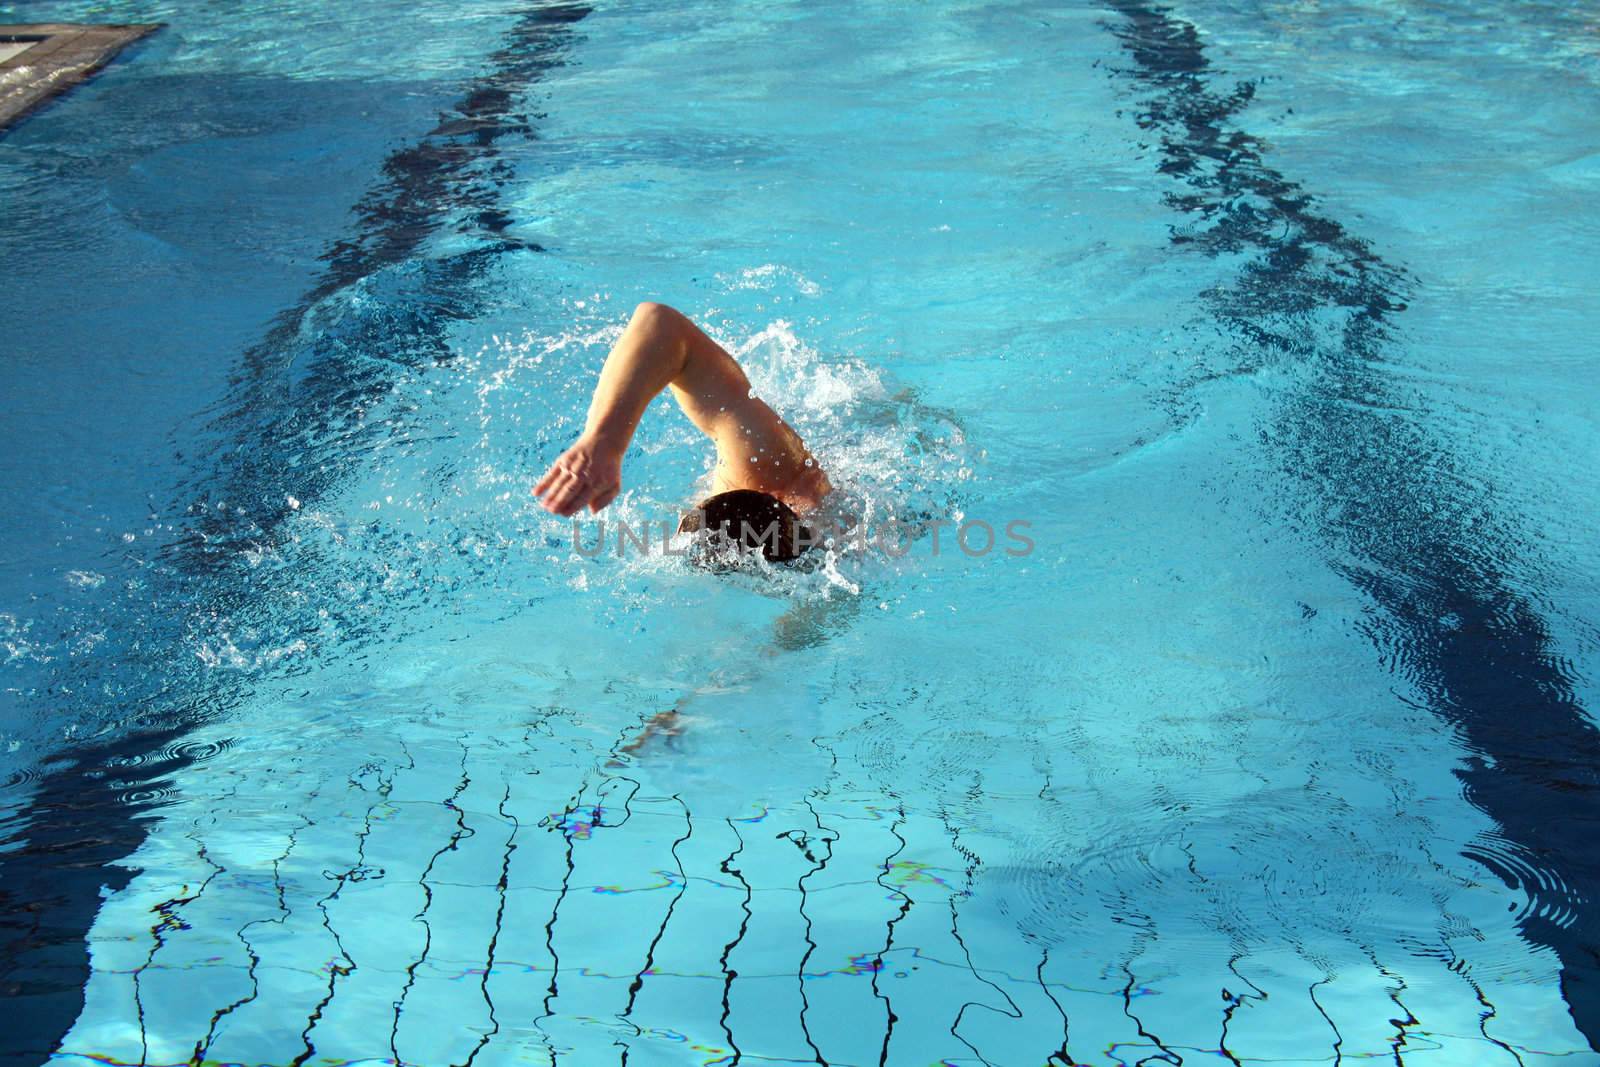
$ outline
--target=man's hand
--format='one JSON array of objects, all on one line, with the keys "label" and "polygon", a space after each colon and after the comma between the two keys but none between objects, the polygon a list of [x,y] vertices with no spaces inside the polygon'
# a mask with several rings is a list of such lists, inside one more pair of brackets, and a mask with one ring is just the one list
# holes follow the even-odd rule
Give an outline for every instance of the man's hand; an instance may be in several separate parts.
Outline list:
[{"label": "man's hand", "polygon": [[586,433],[557,459],[532,490],[545,509],[560,516],[572,516],[586,505],[594,512],[598,512],[608,505],[620,492],[621,462],[624,448],[604,437]]}]

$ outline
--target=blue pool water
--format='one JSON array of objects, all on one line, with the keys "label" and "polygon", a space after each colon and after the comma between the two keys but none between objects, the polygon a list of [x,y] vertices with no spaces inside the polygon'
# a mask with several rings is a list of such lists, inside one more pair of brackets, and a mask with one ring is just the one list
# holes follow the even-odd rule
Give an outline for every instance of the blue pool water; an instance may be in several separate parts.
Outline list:
[{"label": "blue pool water", "polygon": [[[7,1064],[671,1064],[1600,1063],[1600,787],[1596,376],[1600,22],[1581,5],[1387,2],[781,3],[162,4],[10,4],[2,20],[166,21],[167,28],[2,139],[0,434],[0,1062]],[[583,558],[527,491],[580,425],[593,374],[635,302],[665,299],[708,325],[870,515],[1027,525],[1033,551],[972,556],[927,533],[900,559],[842,548],[808,571],[709,577],[659,553]],[[706,446],[664,405],[640,431],[613,522],[671,519],[708,469]],[[677,706],[681,729],[635,743],[653,717]]]}]

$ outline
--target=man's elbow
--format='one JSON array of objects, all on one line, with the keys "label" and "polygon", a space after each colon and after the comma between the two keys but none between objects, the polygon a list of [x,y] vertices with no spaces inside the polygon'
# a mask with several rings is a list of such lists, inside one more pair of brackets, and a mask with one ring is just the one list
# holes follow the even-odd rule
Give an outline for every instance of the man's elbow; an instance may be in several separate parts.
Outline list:
[{"label": "man's elbow", "polygon": [[667,305],[652,301],[644,301],[637,305],[633,313],[633,321],[654,324],[661,324],[678,321],[683,315]]}]

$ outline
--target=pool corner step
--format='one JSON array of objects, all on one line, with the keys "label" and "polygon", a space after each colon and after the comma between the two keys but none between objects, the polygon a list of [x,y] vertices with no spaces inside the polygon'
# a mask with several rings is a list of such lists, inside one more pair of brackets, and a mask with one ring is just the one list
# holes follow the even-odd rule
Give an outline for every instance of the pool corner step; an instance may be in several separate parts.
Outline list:
[{"label": "pool corner step", "polygon": [[43,23],[0,25],[0,135],[37,106],[81,82],[105,65],[126,45],[160,28],[162,24],[85,24]]}]

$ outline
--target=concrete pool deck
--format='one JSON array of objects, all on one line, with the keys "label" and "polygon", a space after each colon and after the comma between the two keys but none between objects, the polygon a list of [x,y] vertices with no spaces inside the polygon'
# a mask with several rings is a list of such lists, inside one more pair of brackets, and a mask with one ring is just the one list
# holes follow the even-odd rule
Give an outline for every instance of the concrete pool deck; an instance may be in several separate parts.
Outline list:
[{"label": "concrete pool deck", "polygon": [[110,61],[126,45],[160,28],[160,24],[83,25],[79,24],[46,23],[0,25],[0,134],[9,129],[16,121],[51,98],[81,82]]}]

